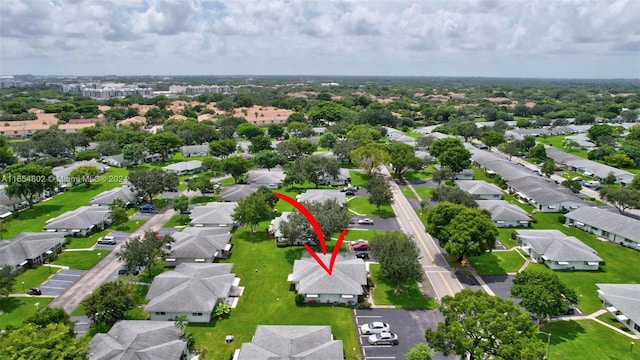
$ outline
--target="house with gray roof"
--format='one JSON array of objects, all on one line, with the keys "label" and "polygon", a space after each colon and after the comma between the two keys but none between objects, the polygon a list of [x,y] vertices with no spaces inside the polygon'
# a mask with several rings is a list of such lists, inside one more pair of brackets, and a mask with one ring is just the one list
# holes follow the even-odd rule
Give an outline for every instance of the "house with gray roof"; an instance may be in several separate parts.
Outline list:
[{"label": "house with gray roof", "polygon": [[221,190],[218,196],[221,201],[226,202],[237,202],[244,199],[253,194],[258,190],[259,186],[255,185],[236,184],[229,187],[226,187]]},{"label": "house with gray roof", "polygon": [[454,180],[473,180],[474,176],[474,174],[472,170],[470,169],[465,169],[455,174],[454,175]]},{"label": "house with gray roof", "polygon": [[351,182],[350,170],[345,168],[340,168],[336,176],[326,175],[324,178],[320,179],[319,184],[321,185],[336,186],[340,186],[345,185]]},{"label": "house with gray roof", "polygon": [[30,264],[43,264],[47,255],[62,251],[64,240],[64,235],[45,232],[28,232],[21,233],[12,239],[8,240],[0,240],[0,268],[5,266],[20,267]]},{"label": "house with gray roof", "polygon": [[94,231],[102,230],[112,222],[111,215],[111,211],[108,207],[88,206],[81,206],[75,210],[67,212],[55,218],[48,220],[43,229],[48,232],[61,232],[68,235],[85,236]]},{"label": "house with gray roof", "polygon": [[286,179],[286,175],[282,169],[273,169],[269,170],[265,169],[259,169],[257,170],[251,170],[247,172],[247,183],[252,185],[265,186],[271,189],[275,189],[280,188]]},{"label": "house with gray roof", "polygon": [[554,270],[598,270],[600,264],[604,261],[597,254],[595,250],[591,248],[575,237],[568,236],[558,230],[516,230],[518,245],[530,255],[531,259],[544,264]]},{"label": "house with gray roof", "polygon": [[214,307],[221,302],[232,302],[230,298],[232,293],[237,294],[238,290],[237,286],[240,280],[231,271],[233,264],[209,263],[182,263],[173,270],[162,273],[154,278],[146,297],[149,302],[144,308],[150,315],[150,320],[159,320],[172,321],[178,316],[185,315],[189,322],[206,323],[210,322]]},{"label": "house with gray roof", "polygon": [[120,320],[114,324],[108,333],[98,333],[94,336],[89,344],[89,360],[145,360],[149,359],[168,360],[180,360],[186,358],[188,352],[186,341],[182,338],[184,331],[175,326],[173,322],[167,321],[127,320]]},{"label": "house with gray roof", "polygon": [[313,360],[338,360],[344,358],[343,345],[342,340],[335,340],[332,334],[330,326],[289,326],[267,325],[258,325],[251,342],[242,344],[241,348],[234,353],[233,360],[274,360],[278,359]]},{"label": "house with gray roof", "polygon": [[530,176],[510,181],[507,183],[509,192],[513,194],[518,198],[527,202],[541,212],[562,212],[563,209],[570,210],[576,209],[585,205],[585,202],[579,198],[567,188],[542,177],[531,175]]},{"label": "house with gray roof", "polygon": [[566,224],[591,233],[597,236],[633,249],[640,250],[640,220],[639,220],[599,208],[585,206],[565,214]]},{"label": "house with gray roof", "polygon": [[523,227],[529,227],[532,219],[528,213],[518,206],[510,203],[504,200],[477,200],[478,207],[481,209],[488,209],[491,213],[491,219],[496,226],[500,228]]},{"label": "house with gray roof", "polygon": [[202,227],[188,227],[181,231],[170,234],[176,240],[171,245],[170,253],[166,258],[164,262],[166,267],[174,267],[182,263],[212,263],[215,258],[226,258],[230,251],[232,245],[228,243],[231,239],[231,234],[228,228]]},{"label": "house with gray roof", "polygon": [[209,145],[207,144],[203,144],[199,145],[186,145],[181,147],[181,152],[185,158],[200,156],[207,156],[209,153]]},{"label": "house with gray roof", "polygon": [[602,302],[605,309],[621,323],[638,336],[640,336],[640,284],[596,284],[598,295]]},{"label": "house with gray roof", "polygon": [[199,205],[194,207],[190,215],[191,225],[197,227],[230,227],[232,228],[239,225],[236,221],[231,218],[238,204],[237,202],[210,202],[208,203]]},{"label": "house with gray roof", "polygon": [[455,182],[458,187],[462,190],[470,194],[474,199],[487,200],[497,200],[501,199],[503,194],[503,190],[494,184],[492,184],[482,180],[456,180]]},{"label": "house with gray roof", "polygon": [[138,203],[139,198],[138,191],[134,190],[129,187],[118,187],[113,189],[106,191],[97,195],[90,200],[90,204],[94,206],[110,206],[114,200],[119,199],[123,201],[125,205],[132,206]]},{"label": "house with gray roof", "polygon": [[[11,197],[7,195],[5,189],[6,185],[2,184],[0,186],[0,209],[2,210],[0,218],[5,218],[13,212],[20,210],[28,206],[28,202],[20,197]],[[35,196],[33,201],[39,201],[41,197],[39,196]]]},{"label": "house with gray roof", "polygon": [[[363,260],[350,253],[338,253],[331,276],[315,261],[311,255],[305,252],[300,260],[295,260],[292,272],[286,280],[294,284],[296,292],[304,296],[304,301],[308,303],[358,303],[358,296],[363,295],[367,284],[367,271]],[[317,255],[325,264],[329,264],[332,254],[317,253]]]},{"label": "house with gray roof", "polygon": [[294,213],[292,212],[282,212],[280,216],[272,220],[268,228],[268,236],[274,238],[276,241],[276,245],[287,245],[302,246],[306,244],[313,246],[317,245],[316,238],[299,238],[291,239],[285,238],[283,233],[281,231],[281,226],[282,222],[287,221],[289,217]]},{"label": "house with gray roof", "polygon": [[346,205],[347,201],[346,194],[337,190],[310,189],[303,193],[296,196],[296,200],[300,202],[316,202],[323,203],[328,200],[333,199],[337,201],[342,206]]},{"label": "house with gray roof", "polygon": [[544,146],[548,157],[552,159],[560,166],[565,168],[570,171],[578,172],[601,181],[607,177],[609,173],[613,173],[616,178],[616,182],[625,185],[630,183],[633,179],[634,175],[629,172],[577,156],[563,151],[554,147],[548,146]]},{"label": "house with gray roof", "polygon": [[503,160],[494,161],[484,164],[483,169],[490,175],[497,174],[507,181],[511,181],[514,180],[533,176],[531,171],[522,166],[517,165],[505,159],[501,159]]},{"label": "house with gray roof", "polygon": [[192,160],[190,161],[185,161],[172,164],[162,167],[165,171],[177,174],[179,176],[200,173],[202,170],[202,162],[198,160]]},{"label": "house with gray roof", "polygon": [[56,178],[61,188],[66,188],[70,187],[74,185],[71,179],[70,175],[72,171],[82,166],[91,166],[95,167],[101,171],[101,172],[105,172],[108,168],[108,166],[99,162],[95,160],[90,160],[88,161],[78,161],[71,164],[52,168],[52,173]]},{"label": "house with gray roof", "polygon": [[102,156],[101,158],[102,162],[114,167],[122,168],[126,167],[129,163],[128,161],[124,159],[123,154],[115,154],[117,155]]}]

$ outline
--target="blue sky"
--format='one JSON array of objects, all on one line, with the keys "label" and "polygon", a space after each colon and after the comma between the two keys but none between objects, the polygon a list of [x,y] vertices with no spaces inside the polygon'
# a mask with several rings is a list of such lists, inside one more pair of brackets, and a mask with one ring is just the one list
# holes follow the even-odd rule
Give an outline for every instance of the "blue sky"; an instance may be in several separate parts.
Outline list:
[{"label": "blue sky", "polygon": [[117,75],[213,75],[248,74],[271,75],[362,75],[605,78],[640,78],[640,0],[532,0],[370,1],[196,0],[1,0],[0,5],[0,74]]}]

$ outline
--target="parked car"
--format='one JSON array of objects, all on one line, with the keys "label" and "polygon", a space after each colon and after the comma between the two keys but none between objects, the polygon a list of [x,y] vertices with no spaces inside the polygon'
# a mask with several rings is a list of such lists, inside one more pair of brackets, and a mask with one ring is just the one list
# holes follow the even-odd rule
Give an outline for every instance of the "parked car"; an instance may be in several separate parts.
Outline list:
[{"label": "parked car", "polygon": [[139,210],[143,212],[153,212],[154,209],[152,205],[150,204],[146,204],[139,207]]},{"label": "parked car", "polygon": [[118,271],[118,275],[139,275],[142,269],[139,267],[134,268],[136,269],[130,269],[126,266],[124,266]]},{"label": "parked car", "polygon": [[369,252],[367,251],[356,251],[356,253],[355,253],[357,258],[360,258],[365,260],[369,259]]},{"label": "parked car", "polygon": [[363,225],[374,225],[374,221],[372,219],[366,218],[364,219],[362,219],[358,220],[358,224]]},{"label": "parked car", "polygon": [[345,193],[345,195],[350,196],[355,196],[355,191],[351,190],[347,190]]},{"label": "parked car", "polygon": [[573,315],[575,314],[577,310],[576,306],[572,305],[569,305],[567,309],[566,315]]},{"label": "parked car", "polygon": [[365,240],[358,240],[352,244],[352,249],[355,250],[360,251],[364,251],[369,249],[369,242]]},{"label": "parked car", "polygon": [[369,336],[368,341],[369,344],[374,345],[398,345],[398,338],[397,334],[386,332],[382,333],[380,333]]},{"label": "parked car", "polygon": [[40,289],[38,288],[31,288],[27,291],[28,295],[42,295],[42,293]]},{"label": "parked car", "polygon": [[101,237],[97,240],[97,244],[108,245],[115,245],[117,244],[115,238],[112,236],[104,236],[106,237]]},{"label": "parked car", "polygon": [[360,329],[362,334],[366,335],[390,332],[390,328],[389,324],[384,322],[379,321],[375,321],[373,322],[369,322],[362,325],[361,325]]}]

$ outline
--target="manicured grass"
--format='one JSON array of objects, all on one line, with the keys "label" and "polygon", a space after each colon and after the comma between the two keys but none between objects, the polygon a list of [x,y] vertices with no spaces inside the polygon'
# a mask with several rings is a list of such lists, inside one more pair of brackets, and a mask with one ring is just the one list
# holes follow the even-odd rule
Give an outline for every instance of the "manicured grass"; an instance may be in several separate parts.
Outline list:
[{"label": "manicured grass", "polygon": [[432,193],[435,188],[431,187],[414,187],[415,190],[418,194],[422,200],[431,199],[432,195]]},{"label": "manicured grass", "polygon": [[[58,258],[53,264],[68,266],[72,269],[81,270],[86,270],[90,269],[110,252],[109,250],[92,250],[88,251],[65,251],[60,254]],[[98,256],[99,252],[102,255]]]},{"label": "manicured grass", "polygon": [[132,233],[135,231],[146,222],[146,220],[136,219],[131,219],[126,222],[118,225],[116,226],[112,226],[115,230],[128,233]]},{"label": "manicured grass", "polygon": [[372,280],[375,286],[372,292],[373,299],[376,305],[392,305],[397,308],[412,309],[431,309],[435,308],[435,303],[434,298],[424,297],[417,284],[413,282],[402,287],[402,292],[398,294],[395,293],[396,286],[383,277],[380,266],[380,264],[370,264],[370,271]]},{"label": "manicured grass", "polygon": [[[588,320],[582,320],[580,321],[563,321],[551,322],[544,327],[543,331],[551,333],[550,359],[561,360],[588,359],[617,360],[638,358],[640,353],[640,349],[634,348],[633,353],[630,353],[631,341],[638,342],[614,331],[594,321]],[[546,344],[547,336],[541,333],[539,336]]]},{"label": "manicured grass", "polygon": [[[352,360],[359,359],[356,336],[349,307],[320,305],[296,306],[294,301],[295,295],[291,285],[286,281],[287,275],[292,271],[294,259],[299,259],[304,248],[298,247],[277,248],[273,244],[273,240],[266,237],[265,230],[269,222],[263,222],[254,236],[248,228],[240,228],[233,235],[234,248],[230,259],[222,261],[235,264],[232,270],[241,280],[239,285],[245,287],[244,293],[239,300],[237,308],[233,309],[228,319],[213,321],[209,324],[190,324],[185,331],[193,333],[196,341],[196,348],[208,350],[208,359],[219,360],[229,360],[235,349],[239,348],[242,343],[251,341],[257,325],[329,325],[335,338],[344,342],[346,359]],[[226,335],[235,335],[235,342],[226,344],[224,340]]]},{"label": "manicured grass", "polygon": [[563,143],[565,136],[561,135],[556,136],[549,136],[545,137],[539,136],[535,139],[544,144],[550,145],[566,152],[586,159],[588,158],[588,150],[576,150],[565,148]]},{"label": "manicured grass", "polygon": [[[0,298],[0,309],[3,313],[0,316],[0,328],[5,329],[8,325],[17,326],[21,324],[28,317],[37,312],[38,309],[43,309],[54,299],[49,297],[8,297],[6,298]],[[36,307],[36,303],[39,305]]]},{"label": "manicured grass", "polygon": [[211,202],[218,200],[214,197],[206,196],[194,196],[190,201],[191,204],[195,204]]},{"label": "manicured grass", "polygon": [[190,219],[188,215],[183,215],[177,214],[179,215],[174,215],[167,223],[162,226],[166,228],[180,226],[185,226],[189,224],[190,223]]},{"label": "manicured grass", "polygon": [[517,241],[511,238],[511,234],[519,228],[499,228],[498,231],[499,232],[498,239],[507,249],[509,249],[515,246],[517,246]]},{"label": "manicured grass", "polygon": [[400,189],[404,196],[408,198],[416,199],[416,196],[414,192],[408,187],[401,187]]},{"label": "manicured grass", "polygon": [[608,313],[606,313],[597,317],[597,319],[606,323],[618,329],[630,334],[633,334],[626,326],[618,321],[615,317]]},{"label": "manicured grass", "polygon": [[[34,287],[38,287],[51,276],[60,270],[59,268],[45,266],[41,266],[34,269],[29,269],[17,276],[14,284],[11,290],[11,293],[16,294],[24,294],[29,288]],[[24,291],[23,287],[22,282],[24,282]]]},{"label": "manicured grass", "polygon": [[360,239],[369,241],[370,240],[377,234],[381,234],[386,232],[384,231],[363,230],[355,229],[349,229],[349,230],[346,235],[344,240],[347,241],[355,241]]},{"label": "manicured grass", "polygon": [[364,215],[380,217],[386,218],[395,217],[395,214],[392,209],[390,205],[381,206],[379,212],[376,207],[376,206],[369,203],[368,197],[364,196],[357,196],[348,201],[348,208],[360,214]]},{"label": "manicured grass", "polygon": [[524,264],[525,260],[515,251],[495,251],[490,253],[486,253],[480,256],[470,257],[468,259],[473,267],[479,275],[496,275],[505,274],[511,272],[517,272],[520,267]]},{"label": "manicured grass", "polygon": [[73,316],[81,316],[86,314],[84,307],[82,303],[80,303],[74,310],[70,315]]},{"label": "manicured grass", "polygon": [[235,184],[234,179],[231,177],[217,181],[222,185],[220,186],[227,187]]},{"label": "manicured grass", "polygon": [[414,170],[410,170],[406,171],[403,175],[404,179],[408,180],[409,181],[420,180],[424,180],[428,179],[432,177],[432,171],[430,167],[429,169],[425,170],[416,171]]},{"label": "manicured grass", "polygon": [[364,187],[367,183],[369,179],[369,176],[361,172],[357,171],[350,171],[351,183],[354,186]]},{"label": "manicured grass", "polygon": [[112,231],[110,230],[104,230],[93,234],[87,237],[68,237],[65,239],[69,242],[65,246],[66,249],[82,249],[91,248],[96,245],[97,239],[106,235]]}]

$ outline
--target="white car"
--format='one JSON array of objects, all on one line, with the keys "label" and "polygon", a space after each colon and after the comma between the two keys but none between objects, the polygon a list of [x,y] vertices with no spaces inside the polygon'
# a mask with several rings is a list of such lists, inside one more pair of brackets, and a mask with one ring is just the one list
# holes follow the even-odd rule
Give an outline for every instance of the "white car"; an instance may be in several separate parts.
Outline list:
[{"label": "white car", "polygon": [[372,219],[366,218],[364,219],[362,219],[358,220],[358,224],[365,225],[374,225],[374,221]]},{"label": "white car", "polygon": [[115,245],[117,244],[115,238],[112,236],[104,236],[106,237],[101,237],[97,240],[97,244],[110,245]]},{"label": "white car", "polygon": [[371,322],[361,325],[361,333],[365,335],[384,333],[390,332],[390,327],[388,323],[376,321],[375,322]]},{"label": "white car", "polygon": [[386,332],[384,333],[380,333],[371,335],[368,339],[368,343],[371,345],[398,345],[398,337],[397,335],[393,333]]}]

